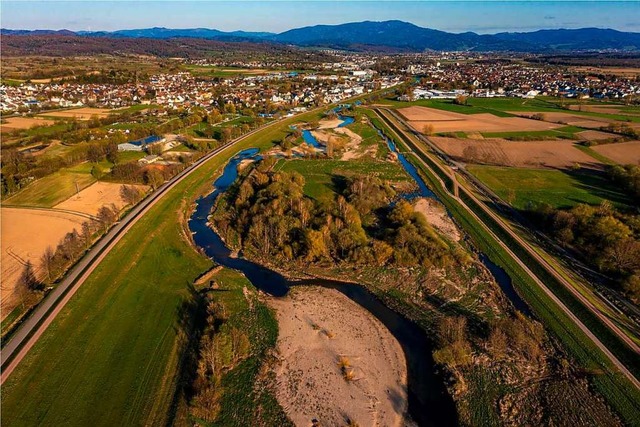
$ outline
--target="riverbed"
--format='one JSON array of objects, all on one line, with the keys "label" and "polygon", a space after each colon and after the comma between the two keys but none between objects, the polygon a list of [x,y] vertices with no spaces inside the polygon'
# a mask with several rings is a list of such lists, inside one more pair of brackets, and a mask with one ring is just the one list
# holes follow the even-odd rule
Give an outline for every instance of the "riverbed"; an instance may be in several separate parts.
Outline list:
[{"label": "riverbed", "polygon": [[213,184],[214,188],[213,192],[197,200],[195,210],[189,221],[189,227],[192,232],[195,244],[204,250],[205,254],[222,266],[242,271],[255,287],[275,297],[285,296],[291,286],[313,285],[337,290],[369,312],[382,323],[400,344],[406,360],[408,409],[408,414],[419,426],[448,426],[457,424],[457,416],[455,406],[447,391],[443,378],[436,370],[429,338],[420,327],[384,305],[381,301],[363,287],[358,285],[333,280],[315,279],[300,281],[290,281],[277,272],[241,257],[233,257],[219,235],[212,230],[208,223],[208,217],[217,197],[226,191],[238,176],[238,164],[247,159],[259,159],[258,149],[248,149],[242,151],[232,158],[225,167],[222,174]]}]

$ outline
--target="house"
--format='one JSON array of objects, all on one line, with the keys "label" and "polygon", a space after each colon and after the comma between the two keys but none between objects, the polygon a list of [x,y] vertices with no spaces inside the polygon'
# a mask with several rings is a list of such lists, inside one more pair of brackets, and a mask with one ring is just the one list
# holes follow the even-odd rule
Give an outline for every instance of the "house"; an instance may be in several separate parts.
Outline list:
[{"label": "house", "polygon": [[164,138],[160,137],[156,135],[151,135],[151,136],[144,138],[124,143],[118,145],[118,151],[141,151],[145,150],[148,145],[164,141]]}]

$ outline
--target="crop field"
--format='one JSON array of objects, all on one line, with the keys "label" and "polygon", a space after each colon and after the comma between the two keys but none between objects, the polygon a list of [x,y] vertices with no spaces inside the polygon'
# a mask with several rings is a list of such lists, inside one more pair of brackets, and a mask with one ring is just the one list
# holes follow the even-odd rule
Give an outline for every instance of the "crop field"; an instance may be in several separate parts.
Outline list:
[{"label": "crop field", "polygon": [[409,124],[419,132],[423,132],[426,126],[432,127],[433,132],[507,132],[530,131],[542,131],[549,130],[560,127],[554,124],[548,123],[542,121],[516,117],[498,117],[490,113],[464,114],[418,106],[405,108],[397,110],[409,120]]},{"label": "crop field", "polygon": [[640,141],[630,141],[628,142],[610,144],[606,144],[590,147],[594,151],[620,164],[626,165],[627,164],[633,164],[640,165]]},{"label": "crop field", "polygon": [[78,190],[82,190],[97,181],[91,174],[90,171],[79,171],[73,168],[66,168],[37,180],[18,192],[18,193],[4,200],[4,204],[9,205],[31,206],[44,207],[52,207],[57,204],[62,202],[75,194]]},{"label": "crop field", "polygon": [[53,120],[36,117],[10,117],[8,118],[2,119],[2,123],[0,123],[0,132],[2,133],[11,132],[15,130],[22,129],[29,129],[34,127],[43,126],[47,126],[51,125],[55,123]]},{"label": "crop field", "polygon": [[463,139],[443,137],[431,137],[430,139],[442,150],[454,159],[468,163],[478,163],[505,166],[555,168],[566,169],[578,164],[582,167],[601,169],[602,165],[598,160],[578,149],[573,142],[561,140],[537,141],[508,141],[504,139]]},{"label": "crop field", "polygon": [[40,258],[48,246],[55,248],[65,234],[75,229],[80,230],[82,222],[86,221],[86,217],[70,213],[50,210],[13,208],[1,207],[1,231],[0,236],[2,251],[0,258],[1,262],[1,310],[3,320],[14,307],[20,303],[20,296],[15,293],[15,287],[27,261],[31,261],[38,277],[40,278]]},{"label": "crop field", "polygon": [[611,139],[616,137],[616,135],[612,135],[611,133],[603,132],[595,130],[586,130],[574,134],[577,135],[576,136],[587,141],[603,141]]},{"label": "crop field", "polygon": [[100,118],[105,117],[114,112],[114,110],[98,108],[85,107],[81,108],[56,111],[45,113],[39,115],[45,117],[68,118],[74,118],[80,120],[88,120],[95,116]]},{"label": "crop field", "polygon": [[571,207],[581,203],[596,205],[606,199],[617,205],[626,205],[625,195],[617,190],[605,177],[599,174],[587,171],[570,172],[566,171],[472,165],[468,165],[467,169],[503,199],[509,202],[517,209],[527,209],[530,203],[547,203],[557,208]]},{"label": "crop field", "polygon": [[[126,204],[120,194],[123,184],[104,182],[96,182],[83,190],[60,203],[54,206],[55,209],[61,209],[74,211],[84,213],[95,216],[101,207],[114,205],[119,210],[123,208]],[[136,185],[140,190],[146,192],[147,186]]]},{"label": "crop field", "polygon": [[274,169],[289,172],[295,171],[304,176],[306,181],[304,189],[305,194],[316,199],[336,191],[336,186],[342,177],[361,175],[376,176],[383,180],[394,182],[409,182],[410,178],[404,171],[400,165],[396,163],[365,160],[354,160],[346,161],[322,159],[320,160],[280,160]]},{"label": "crop field", "polygon": [[211,266],[211,262],[198,253],[185,238],[181,221],[192,200],[211,185],[214,175],[235,152],[248,147],[267,148],[287,134],[289,126],[297,120],[310,120],[319,117],[314,112],[303,117],[286,120],[223,151],[185,179],[140,219],[98,266],[3,386],[2,400],[3,422],[12,425],[56,425],[83,426],[93,424],[98,420],[106,425],[150,425],[169,424],[167,412],[175,392],[180,351],[178,332],[181,311],[189,297],[188,287],[198,275]]}]

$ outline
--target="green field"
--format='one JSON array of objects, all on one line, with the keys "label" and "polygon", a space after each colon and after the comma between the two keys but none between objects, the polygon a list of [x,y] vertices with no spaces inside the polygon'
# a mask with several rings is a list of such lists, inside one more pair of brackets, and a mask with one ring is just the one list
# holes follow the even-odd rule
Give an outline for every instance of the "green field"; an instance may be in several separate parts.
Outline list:
[{"label": "green field", "polygon": [[4,200],[4,204],[11,205],[47,207],[51,207],[67,199],[76,193],[77,187],[81,190],[97,181],[91,174],[91,169],[92,165],[89,163],[85,163],[72,168],[66,168],[35,181],[16,194]]},{"label": "green field", "polygon": [[305,177],[306,182],[304,188],[305,194],[316,199],[335,192],[335,180],[341,177],[347,177],[357,175],[366,175],[370,176],[375,175],[381,179],[396,182],[403,182],[410,181],[410,178],[401,166],[395,163],[374,161],[370,160],[354,160],[346,161],[322,159],[320,160],[280,160],[274,169],[289,172],[296,171]]},{"label": "green field", "polygon": [[[95,424],[108,425],[159,425],[167,423],[167,415],[176,387],[179,349],[177,338],[178,312],[189,296],[188,287],[196,277],[210,266],[211,262],[197,252],[184,237],[184,231],[179,219],[194,198],[210,185],[216,173],[226,162],[228,158],[243,148],[271,146],[271,141],[282,138],[297,118],[292,118],[252,136],[210,160],[178,185],[141,218],[98,266],[3,386],[2,401],[3,422],[9,425],[54,425],[83,426]],[[318,114],[310,113],[301,119],[317,119]]]},{"label": "green field", "polygon": [[[257,298],[254,287],[242,274],[234,270],[224,269],[214,277],[222,292],[214,291],[212,301],[224,305],[228,317],[218,328],[217,336],[225,336],[233,327],[247,334],[250,343],[250,353],[248,357],[222,375],[219,386],[223,392],[220,401],[220,412],[213,425],[218,426],[268,425],[275,426],[288,426],[290,423],[269,387],[255,387],[256,383],[261,380],[260,370],[269,351],[275,347],[278,335],[278,323],[273,313],[265,304]],[[230,346],[218,346],[218,357],[222,360],[230,360]],[[243,288],[248,290],[246,297]],[[230,344],[231,340],[225,341]]]},{"label": "green field", "polygon": [[606,199],[617,205],[626,205],[624,194],[616,190],[609,181],[601,175],[590,171],[579,171],[575,172],[554,170],[518,168],[478,165],[470,165],[466,168],[481,181],[494,191],[502,199],[510,202],[516,209],[527,209],[530,203],[546,203],[557,208],[567,208],[582,203],[596,205]]}]

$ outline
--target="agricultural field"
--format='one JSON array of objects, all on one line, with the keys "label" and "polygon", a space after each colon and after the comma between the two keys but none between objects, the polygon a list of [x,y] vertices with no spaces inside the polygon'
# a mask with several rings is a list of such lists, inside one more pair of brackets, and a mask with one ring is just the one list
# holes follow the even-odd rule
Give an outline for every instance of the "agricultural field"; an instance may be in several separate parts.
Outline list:
[{"label": "agricultural field", "polygon": [[593,169],[602,169],[602,163],[577,148],[574,142],[561,140],[515,142],[499,138],[485,139],[465,139],[445,137],[432,137],[429,139],[450,156],[456,160],[467,163],[476,163],[502,166],[556,168],[567,169],[577,165]]},{"label": "agricultural field", "polygon": [[627,202],[625,195],[616,188],[602,175],[586,171],[564,171],[476,165],[470,165],[466,168],[481,181],[490,188],[504,200],[509,202],[517,209],[524,210],[528,208],[530,203],[546,203],[556,208],[565,208],[572,207],[580,203],[595,205],[599,204],[604,200],[608,200],[619,206],[624,206]]},{"label": "agricultural field", "polygon": [[[83,213],[94,216],[97,214],[101,207],[114,205],[119,211],[126,206],[126,202],[121,195],[121,190],[124,184],[111,183],[107,182],[96,182],[83,190],[60,203],[54,206],[54,209],[67,210]],[[140,185],[135,186],[143,192],[147,191],[148,187]]]},{"label": "agricultural field", "polygon": [[52,125],[56,122],[50,119],[46,119],[38,117],[11,117],[7,118],[3,118],[0,124],[0,133],[10,132],[21,129],[28,129],[41,126],[47,126]]},{"label": "agricultural field", "polygon": [[630,142],[625,142],[613,144],[606,144],[589,147],[594,151],[622,165],[631,164],[640,165],[640,141],[628,141]]},{"label": "agricultural field", "polygon": [[188,64],[190,65],[183,65],[184,69],[193,75],[199,77],[215,77],[224,78],[235,77],[239,75],[244,75],[248,76],[257,75],[263,75],[275,71],[273,70],[259,68],[259,69],[238,68],[228,67],[216,67]]},{"label": "agricultural field", "polygon": [[43,117],[62,118],[67,119],[88,120],[94,117],[98,117],[100,118],[105,117],[114,112],[115,111],[110,109],[98,108],[85,107],[81,108],[72,109],[64,110],[60,110],[44,113],[38,115]]},{"label": "agricultural field", "polygon": [[37,180],[18,192],[18,193],[4,200],[5,205],[35,206],[40,207],[52,207],[74,195],[78,190],[82,190],[97,181],[90,173],[90,164],[88,171],[85,163],[72,168],[66,168]]},{"label": "agricultural field", "polygon": [[[190,301],[189,284],[212,263],[197,252],[184,236],[183,220],[192,200],[211,187],[212,177],[235,152],[248,147],[267,148],[287,134],[290,125],[296,121],[318,119],[315,112],[302,117],[288,120],[250,137],[210,160],[159,201],[132,228],[98,266],[3,386],[2,401],[3,421],[10,424],[87,425],[98,419],[108,425],[170,424],[168,412],[176,389],[181,343],[179,339],[179,313]],[[154,301],[142,309],[139,301]],[[39,399],[28,399],[37,394]]]},{"label": "agricultural field", "polygon": [[558,125],[547,123],[542,121],[516,117],[498,117],[490,113],[466,114],[418,106],[399,109],[398,111],[408,119],[408,123],[416,130],[423,132],[426,126],[432,127],[432,132],[440,133],[445,132],[507,132],[530,131],[546,131],[559,127]]},{"label": "agricultural field", "polygon": [[29,209],[1,207],[1,232],[0,236],[2,251],[0,258],[2,266],[1,273],[2,293],[1,306],[2,320],[6,317],[16,305],[20,304],[20,295],[16,294],[15,287],[27,261],[31,261],[35,269],[37,278],[43,277],[40,268],[40,258],[48,246],[55,247],[65,234],[75,229],[80,230],[82,222],[87,220],[86,216],[70,212],[62,212],[49,209]]}]

